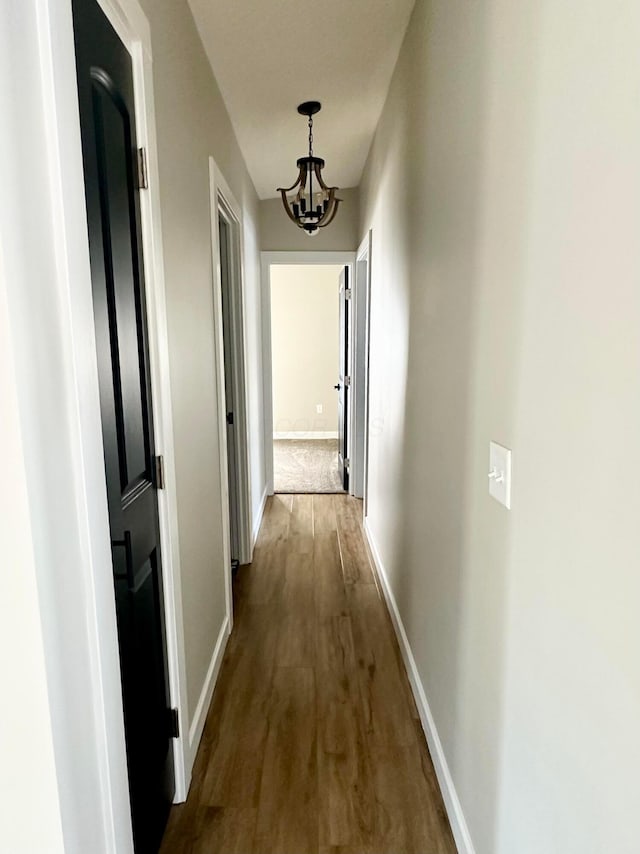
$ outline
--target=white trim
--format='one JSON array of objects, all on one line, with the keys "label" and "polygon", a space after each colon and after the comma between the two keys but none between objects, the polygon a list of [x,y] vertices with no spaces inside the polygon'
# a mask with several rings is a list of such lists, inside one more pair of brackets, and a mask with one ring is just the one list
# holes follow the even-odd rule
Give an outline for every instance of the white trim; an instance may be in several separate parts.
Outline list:
[{"label": "white trim", "polygon": [[234,303],[231,312],[233,331],[234,368],[235,424],[237,431],[237,484],[240,563],[251,563],[253,547],[251,484],[249,458],[248,390],[246,381],[247,341],[245,322],[245,284],[243,264],[243,216],[241,208],[213,157],[209,157],[210,211],[212,266],[214,272],[213,295],[213,320],[216,355],[216,385],[218,417],[218,441],[223,513],[223,557],[225,568],[226,609],[230,630],[233,626],[233,607],[231,555],[230,501],[228,483],[228,457],[225,388],[225,373],[222,288],[219,237],[219,219],[221,215],[232,225],[233,239],[232,263],[235,267],[232,282]]},{"label": "white trim", "polygon": [[193,720],[189,729],[189,744],[191,759],[189,763],[193,766],[206,721],[207,716],[228,640],[231,632],[227,615],[223,620],[209,665],[201,693],[194,713]]},{"label": "white trim", "polygon": [[262,315],[262,352],[264,399],[264,436],[266,487],[268,495],[274,495],[273,449],[272,442],[274,437],[273,422],[273,401],[271,315],[271,294],[270,269],[272,265],[346,265],[350,267],[350,274],[352,282],[355,268],[355,252],[339,251],[311,251],[307,252],[263,251],[261,255]]},{"label": "white trim", "polygon": [[263,422],[264,434],[263,439],[265,471],[265,488],[268,495],[274,495],[273,425],[273,378],[272,355],[271,301],[270,268],[272,261],[265,252],[261,252],[261,313],[262,327],[261,331],[263,383]]},{"label": "white trim", "polygon": [[[234,415],[237,432],[237,473],[239,552],[240,564],[251,562],[251,525],[252,509],[249,452],[250,441],[248,413],[249,407],[246,368],[248,362],[246,324],[246,293],[244,271],[244,234],[242,210],[232,193],[225,179],[214,161],[214,173],[218,195],[218,216],[223,216],[231,227],[232,235],[232,293],[231,322],[233,329],[232,342],[234,371],[232,379],[234,387],[235,409]],[[219,256],[216,270],[220,276]],[[218,277],[219,288],[222,283]]]},{"label": "white trim", "polygon": [[[149,188],[140,194],[151,381],[156,454],[164,456],[165,489],[158,491],[158,508],[162,557],[167,656],[171,704],[178,709],[181,734],[185,731],[188,719],[188,708],[181,585],[174,441],[171,402],[170,372],[159,180],[150,28],[144,12],[136,0],[97,0],[132,56],[136,112],[137,146],[147,149]],[[174,801],[180,802],[186,799],[191,773],[191,767],[183,735],[173,741],[176,791]]]},{"label": "white trim", "polygon": [[311,440],[334,439],[338,438],[338,431],[289,431],[287,432],[274,432],[273,437],[274,440],[303,439]]},{"label": "white trim", "polygon": [[230,520],[228,478],[227,427],[226,420],[223,323],[222,318],[222,297],[220,283],[220,265],[218,241],[218,207],[217,172],[214,160],[210,156],[209,164],[211,249],[214,274],[213,293],[213,315],[216,375],[216,391],[218,416],[218,441],[222,511],[223,555],[225,589],[226,617],[230,631],[233,625],[233,611]]},{"label": "white trim", "polygon": [[254,523],[252,534],[252,550],[255,545],[258,537],[268,497],[268,493],[265,485],[265,487]]},{"label": "white trim", "polygon": [[385,570],[367,519],[364,519],[364,531],[392,620],[424,731],[451,827],[458,851],[462,854],[475,854],[475,850],[442,745],[402,620]]},{"label": "white trim", "polygon": [[139,45],[148,58],[152,61],[152,50],[150,26],[142,8],[136,0],[96,0],[121,40],[131,53],[131,45],[135,43]]},{"label": "white trim", "polygon": [[[350,490],[356,497],[364,499],[364,515],[367,515],[367,469],[369,408],[368,403],[369,373],[370,323],[371,282],[371,251],[372,233],[370,229],[357,250],[353,286],[353,326],[352,349],[353,358],[352,375],[352,406],[353,422],[351,463]],[[367,262],[367,274],[365,282],[360,281],[358,274],[360,262]]]}]

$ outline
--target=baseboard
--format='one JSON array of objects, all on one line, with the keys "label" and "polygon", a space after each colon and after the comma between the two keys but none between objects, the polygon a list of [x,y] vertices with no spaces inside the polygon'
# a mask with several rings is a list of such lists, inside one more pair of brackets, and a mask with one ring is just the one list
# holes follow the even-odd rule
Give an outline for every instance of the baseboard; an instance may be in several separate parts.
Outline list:
[{"label": "baseboard", "polygon": [[274,440],[283,439],[306,439],[310,440],[333,439],[338,439],[338,431],[290,431],[288,432],[274,432],[273,436]]},{"label": "baseboard", "polygon": [[376,544],[366,519],[364,525],[365,534],[395,630],[415,700],[420,716],[453,834],[459,854],[475,854],[475,850],[444,752],[409,642]]},{"label": "baseboard", "polygon": [[268,496],[268,490],[266,485],[265,487],[254,523],[252,533],[252,550],[255,545],[260,529]]},{"label": "baseboard", "polygon": [[222,624],[214,649],[203,686],[189,731],[189,778],[204,729],[206,719],[229,635],[229,620],[227,614]]}]

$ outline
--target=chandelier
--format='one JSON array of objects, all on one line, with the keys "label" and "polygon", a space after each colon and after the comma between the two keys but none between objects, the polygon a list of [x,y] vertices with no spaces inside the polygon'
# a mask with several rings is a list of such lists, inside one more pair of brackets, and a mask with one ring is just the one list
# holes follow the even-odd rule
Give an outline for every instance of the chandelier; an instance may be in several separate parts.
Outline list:
[{"label": "chandelier", "polygon": [[[335,217],[341,200],[335,196],[338,187],[328,187],[322,177],[322,170],[325,165],[325,160],[313,155],[313,116],[321,110],[321,104],[316,101],[301,103],[297,108],[299,114],[308,116],[309,138],[309,155],[296,160],[300,172],[295,183],[289,188],[278,188],[285,209],[290,219],[310,236],[317,234],[319,229],[328,226]],[[294,193],[290,198],[287,193]],[[314,175],[316,183],[314,187]]]}]

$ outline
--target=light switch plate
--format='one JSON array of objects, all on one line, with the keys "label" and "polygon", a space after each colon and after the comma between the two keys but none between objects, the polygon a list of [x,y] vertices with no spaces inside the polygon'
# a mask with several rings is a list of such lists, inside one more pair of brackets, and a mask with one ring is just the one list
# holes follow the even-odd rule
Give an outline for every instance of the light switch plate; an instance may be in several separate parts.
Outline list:
[{"label": "light switch plate", "polygon": [[504,447],[492,441],[490,445],[489,471],[488,475],[489,481],[489,494],[508,509],[511,509],[511,450]]}]

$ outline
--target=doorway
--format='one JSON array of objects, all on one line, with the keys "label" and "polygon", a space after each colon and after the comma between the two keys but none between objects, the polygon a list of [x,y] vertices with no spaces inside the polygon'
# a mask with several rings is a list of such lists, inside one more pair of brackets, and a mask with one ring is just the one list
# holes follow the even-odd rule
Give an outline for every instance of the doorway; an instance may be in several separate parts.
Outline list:
[{"label": "doorway", "polygon": [[133,62],[130,54],[96,0],[72,0],[77,77],[100,404],[127,761],[129,796],[136,853],[157,851],[176,788],[172,739],[178,737],[178,710],[171,710],[164,600],[164,582],[158,490],[163,488],[162,462],[155,449],[140,191],[145,185],[139,180]]},{"label": "doorway", "polygon": [[[366,337],[366,315],[356,312],[355,253],[339,252],[263,252],[262,256],[263,278],[263,349],[265,412],[265,443],[268,492],[345,492],[362,498],[362,479],[353,479],[352,472],[365,472],[364,442],[366,410],[354,404],[357,387],[356,372],[366,381],[366,372],[360,371],[360,361],[366,348],[357,344]],[[289,481],[282,479],[283,456],[287,462]],[[319,459],[322,453],[325,459],[318,466],[319,474],[314,473],[313,459]],[[368,281],[361,278],[361,287],[367,300]]]},{"label": "doorway", "polygon": [[272,376],[274,490],[281,493],[338,492],[344,490],[343,477],[340,468],[340,445],[339,434],[342,410],[341,394],[338,390],[338,353],[341,341],[338,284],[344,269],[343,265],[277,265],[271,270],[271,306]]},{"label": "doorway", "polygon": [[247,404],[242,251],[241,209],[215,162],[210,157],[210,181],[212,260],[214,275],[213,291],[214,327],[218,359],[217,392],[219,414],[220,473],[223,501],[229,509],[224,525],[225,562],[228,568],[227,579],[227,610],[231,627],[232,616],[231,571],[239,566],[250,562],[252,553],[251,506],[249,467],[249,442]]},{"label": "doorway", "polygon": [[355,297],[353,301],[355,334],[354,341],[353,402],[355,428],[353,442],[354,443],[352,474],[353,495],[363,498],[363,517],[368,515],[368,482],[367,478],[369,457],[369,387],[370,353],[371,257],[372,234],[370,230],[358,249],[355,270]]}]

